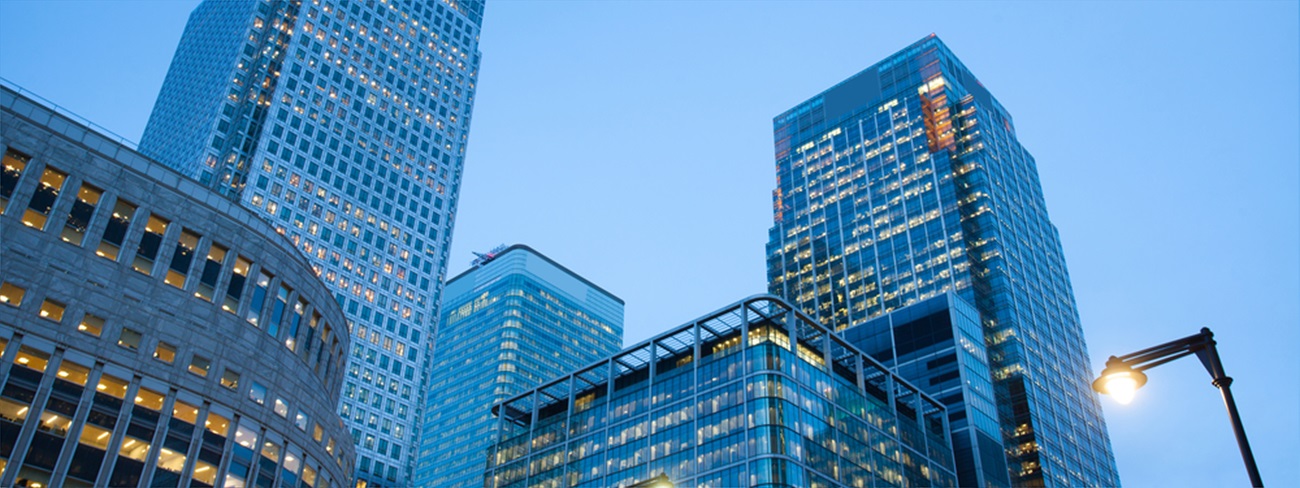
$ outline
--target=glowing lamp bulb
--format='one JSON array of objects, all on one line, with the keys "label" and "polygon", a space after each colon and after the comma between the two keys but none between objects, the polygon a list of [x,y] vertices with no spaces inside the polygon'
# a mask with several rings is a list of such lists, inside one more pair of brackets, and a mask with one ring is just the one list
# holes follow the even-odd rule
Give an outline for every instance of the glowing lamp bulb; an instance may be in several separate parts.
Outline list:
[{"label": "glowing lamp bulb", "polygon": [[1119,404],[1129,404],[1133,399],[1137,389],[1143,386],[1147,379],[1146,375],[1140,371],[1135,370],[1121,360],[1113,357],[1108,362],[1106,368],[1098,379],[1093,382],[1093,387],[1097,392],[1112,396]]},{"label": "glowing lamp bulb", "polygon": [[1107,393],[1111,395],[1119,404],[1130,404],[1134,398],[1139,383],[1131,375],[1120,373],[1108,378],[1106,384]]}]

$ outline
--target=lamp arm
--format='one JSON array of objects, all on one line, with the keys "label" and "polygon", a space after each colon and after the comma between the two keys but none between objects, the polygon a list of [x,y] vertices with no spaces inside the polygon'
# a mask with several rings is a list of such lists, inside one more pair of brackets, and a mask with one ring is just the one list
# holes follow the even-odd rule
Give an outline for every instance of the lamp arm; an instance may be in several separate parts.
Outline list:
[{"label": "lamp arm", "polygon": [[1143,363],[1132,363],[1132,369],[1136,371],[1145,371],[1180,358],[1195,354],[1199,354],[1200,351],[1184,350],[1183,351],[1162,357],[1156,358]]}]

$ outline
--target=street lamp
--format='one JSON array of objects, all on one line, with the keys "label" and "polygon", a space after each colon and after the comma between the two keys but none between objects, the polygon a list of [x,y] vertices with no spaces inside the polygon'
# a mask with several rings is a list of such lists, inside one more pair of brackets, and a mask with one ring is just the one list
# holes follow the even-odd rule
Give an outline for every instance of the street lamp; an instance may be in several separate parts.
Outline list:
[{"label": "street lamp", "polygon": [[1091,385],[1099,393],[1112,395],[1120,404],[1128,404],[1132,400],[1137,389],[1146,383],[1147,378],[1143,371],[1195,353],[1212,377],[1212,384],[1221,391],[1244,462],[1253,487],[1264,487],[1233,397],[1229,387],[1233,380],[1225,374],[1216,347],[1212,332],[1207,328],[1202,328],[1200,333],[1122,356],[1111,356],[1100,376]]}]

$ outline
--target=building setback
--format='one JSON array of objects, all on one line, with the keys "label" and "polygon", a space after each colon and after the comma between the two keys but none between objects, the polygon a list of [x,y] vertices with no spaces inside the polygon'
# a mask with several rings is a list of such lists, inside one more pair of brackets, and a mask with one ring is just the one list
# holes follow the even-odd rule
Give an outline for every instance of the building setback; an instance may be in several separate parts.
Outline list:
[{"label": "building setback", "polygon": [[969,480],[960,486],[1006,487],[1010,483],[998,421],[998,416],[986,349],[983,344],[978,312],[973,306],[950,291],[876,317],[864,324],[843,330],[841,337],[916,385],[947,406],[959,480]]},{"label": "building setback", "polygon": [[[1118,479],[1100,407],[1088,384],[1092,373],[1057,231],[1047,215],[1034,160],[1018,141],[1008,112],[936,36],[931,35],[774,118],[777,187],[774,191],[774,223],[767,246],[769,290],[838,331],[861,326],[886,313],[951,292],[978,310],[983,342],[989,362],[1011,483],[1016,486],[1118,486]],[[964,458],[962,472],[975,473],[969,466],[995,464]],[[962,479],[963,484],[996,484],[989,480]]]},{"label": "building setback", "polygon": [[420,391],[427,379],[441,285],[450,244],[479,65],[478,38],[484,1],[362,0],[207,0],[192,13],[143,136],[140,151],[197,180],[261,216],[290,238],[337,297],[357,338],[347,372],[351,382],[367,384],[368,397],[346,396],[341,405],[358,446],[357,478],[369,486],[409,486],[423,408]]},{"label": "building setback", "polygon": [[854,487],[883,486],[957,486],[944,406],[776,296],[750,297],[498,404],[498,438],[489,454],[484,487],[546,486],[625,487],[663,475],[678,486],[725,487],[747,486]]},{"label": "building setback", "polygon": [[497,425],[490,412],[492,405],[569,371],[617,352],[622,345],[623,301],[527,246],[516,245],[482,256],[471,269],[449,280],[445,289],[442,318],[437,337],[434,372],[427,393],[426,419],[415,479],[418,486],[481,487],[483,482],[483,466]]},{"label": "building setback", "polygon": [[343,311],[293,245],[260,217],[75,119],[47,107],[5,86],[0,88],[0,149],[4,150],[0,194],[0,380],[0,486],[45,487],[249,486],[352,487],[353,441],[336,412],[350,340]]}]

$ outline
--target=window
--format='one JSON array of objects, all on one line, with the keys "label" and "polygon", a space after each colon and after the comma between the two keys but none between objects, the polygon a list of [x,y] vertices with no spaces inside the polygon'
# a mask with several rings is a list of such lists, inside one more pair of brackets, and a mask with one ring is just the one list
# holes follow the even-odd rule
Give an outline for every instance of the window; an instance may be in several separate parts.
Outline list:
[{"label": "window", "polygon": [[223,372],[220,383],[223,387],[234,390],[238,388],[240,377],[238,373],[228,368],[226,368]]},{"label": "window", "polygon": [[175,247],[169,268],[164,279],[165,283],[183,289],[186,283],[188,274],[201,236],[189,230],[184,230]]},{"label": "window", "polygon": [[65,241],[77,246],[81,245],[86,231],[98,203],[102,196],[103,191],[89,184],[82,184],[76,199],[66,221],[61,237]]},{"label": "window", "polygon": [[281,399],[276,397],[274,404],[274,412],[282,417],[287,418],[288,410],[288,404]]},{"label": "window", "polygon": [[119,198],[114,205],[113,212],[106,225],[101,242],[97,249],[96,254],[107,259],[116,260],[137,208],[136,206]]},{"label": "window", "polygon": [[196,291],[196,296],[208,301],[213,301],[219,274],[228,249],[218,244],[212,244],[209,248],[200,276],[200,281]]},{"label": "window", "polygon": [[312,437],[315,441],[320,442],[323,436],[323,429],[319,423],[313,423],[313,430]]},{"label": "window", "polygon": [[206,377],[208,374],[210,366],[210,360],[196,354],[192,356],[191,362],[188,368],[189,372],[201,377]]},{"label": "window", "polygon": [[3,167],[0,173],[0,213],[4,212],[30,157],[17,152],[11,149],[7,149],[2,160]]},{"label": "window", "polygon": [[66,180],[67,174],[52,167],[47,167],[44,171],[27,209],[22,218],[23,224],[43,231],[50,211],[58,197]]},{"label": "window", "polygon": [[23,346],[20,349],[14,361],[18,365],[40,372],[44,372],[48,364],[48,354],[40,351]]},{"label": "window", "polygon": [[25,289],[13,284],[9,282],[0,283],[0,302],[8,305],[16,307],[20,306],[25,293]]},{"label": "window", "polygon": [[156,215],[150,215],[138,248],[137,253],[132,265],[133,269],[143,274],[148,275],[152,273],[154,261],[157,257],[161,244],[163,235],[166,231],[169,221],[161,218]]},{"label": "window", "polygon": [[153,358],[169,364],[174,363],[175,357],[177,352],[176,347],[165,342],[160,341],[156,346]]},{"label": "window", "polygon": [[250,307],[245,318],[250,324],[260,327],[259,320],[265,301],[269,286],[273,276],[267,273],[263,270],[259,274],[254,287]]},{"label": "window", "polygon": [[264,404],[267,396],[267,388],[255,381],[253,381],[249,393],[249,399],[259,404]]},{"label": "window", "polygon": [[147,388],[141,387],[138,391],[135,398],[135,404],[155,411],[161,411],[165,398],[163,394],[154,391]]},{"label": "window", "polygon": [[96,390],[119,399],[124,399],[129,386],[127,381],[117,378],[108,374],[102,374],[96,387]]},{"label": "window", "polygon": [[295,424],[301,431],[306,431],[308,424],[308,416],[302,410],[298,410],[295,419]]},{"label": "window", "polygon": [[142,336],[140,332],[126,328],[122,328],[117,344],[122,347],[133,350],[137,350],[141,342]]},{"label": "window", "polygon": [[222,309],[233,314],[237,313],[248,274],[252,264],[250,260],[242,256],[238,256],[231,274],[225,298],[223,302]]},{"label": "window", "polygon": [[97,337],[101,335],[104,323],[104,319],[89,313],[86,313],[78,327],[78,331]]},{"label": "window", "polygon": [[55,322],[61,322],[66,308],[64,304],[47,298],[42,304],[39,313],[40,317]]}]

